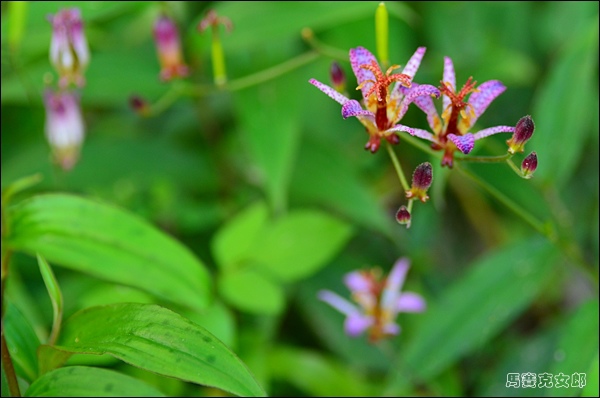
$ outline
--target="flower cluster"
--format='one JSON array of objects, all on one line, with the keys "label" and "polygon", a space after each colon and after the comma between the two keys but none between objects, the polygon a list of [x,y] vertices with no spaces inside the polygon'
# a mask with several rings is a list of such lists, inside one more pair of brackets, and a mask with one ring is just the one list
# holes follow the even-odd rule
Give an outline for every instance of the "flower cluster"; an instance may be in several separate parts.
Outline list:
[{"label": "flower cluster", "polygon": [[419,294],[408,292],[401,292],[409,267],[409,260],[401,257],[394,265],[386,279],[381,280],[379,268],[351,272],[345,275],[344,282],[350,291],[352,298],[356,305],[333,292],[328,290],[321,290],[318,294],[319,299],[327,303],[337,310],[346,315],[344,326],[346,334],[353,337],[358,336],[368,330],[369,341],[374,342],[378,341],[382,338],[399,334],[401,329],[395,320],[399,312],[423,312],[426,307],[425,301]]},{"label": "flower cluster", "polygon": [[[80,104],[80,93],[75,90],[82,88],[85,84],[84,72],[90,60],[90,53],[86,37],[83,31],[83,23],[80,10],[75,8],[61,10],[54,15],[49,15],[48,19],[52,26],[52,34],[49,53],[49,57],[59,76],[58,89],[49,87],[45,89],[44,100],[46,114],[45,133],[51,148],[55,162],[64,170],[70,170],[77,163],[84,136],[85,129]],[[71,89],[70,85],[75,85],[76,89]]]}]

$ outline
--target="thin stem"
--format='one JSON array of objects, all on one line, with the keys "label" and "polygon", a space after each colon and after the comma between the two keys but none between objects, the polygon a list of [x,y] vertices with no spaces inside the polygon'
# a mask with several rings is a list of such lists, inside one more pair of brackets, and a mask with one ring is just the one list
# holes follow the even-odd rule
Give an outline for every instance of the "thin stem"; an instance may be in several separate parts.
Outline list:
[{"label": "thin stem", "polygon": [[304,28],[302,31],[302,36],[305,41],[316,51],[320,54],[335,59],[348,62],[348,52],[339,49],[325,44],[319,41],[315,36],[313,31],[309,28]]},{"label": "thin stem", "polygon": [[16,397],[20,397],[20,391],[16,375],[9,351],[7,345],[4,333],[3,321],[2,320],[1,341],[1,348],[2,364],[7,378],[9,390],[11,396]]},{"label": "thin stem", "polygon": [[578,267],[593,281],[596,288],[598,287],[598,275],[593,266],[585,261],[573,243],[558,236],[554,228],[551,224],[545,224],[538,220],[507,197],[495,188],[486,182],[480,179],[467,170],[455,164],[455,168],[464,175],[468,177],[475,182],[511,210],[542,235],[564,252],[567,256],[571,258]]},{"label": "thin stem", "polygon": [[498,156],[455,156],[455,161],[466,162],[489,163],[497,163],[510,160],[512,155],[508,153],[507,154]]},{"label": "thin stem", "polygon": [[511,158],[507,158],[506,162],[515,173],[522,178],[526,178],[523,175],[523,174],[519,168],[515,165]]},{"label": "thin stem", "polygon": [[390,144],[387,141],[385,142],[387,151],[390,156],[397,174],[399,178],[401,184],[405,192],[407,192],[410,188],[408,184],[407,180],[402,170],[399,162],[393,149]]}]

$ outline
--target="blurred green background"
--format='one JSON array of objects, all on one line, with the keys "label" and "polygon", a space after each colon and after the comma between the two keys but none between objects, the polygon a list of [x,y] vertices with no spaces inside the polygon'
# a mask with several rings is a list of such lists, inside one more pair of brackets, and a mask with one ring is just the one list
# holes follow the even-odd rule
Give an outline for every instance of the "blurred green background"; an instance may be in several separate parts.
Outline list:
[{"label": "blurred green background", "polygon": [[[362,149],[368,137],[356,119],[342,120],[339,105],[307,83],[311,77],[328,84],[330,63],[337,59],[346,73],[352,98],[358,98],[347,54],[349,49],[361,45],[375,53],[374,13],[379,2],[30,2],[21,21],[9,2],[2,2],[2,186],[33,173],[42,173],[43,181],[28,192],[70,192],[104,200],[140,215],[184,243],[217,274],[209,243],[222,226],[256,201],[265,200],[274,216],[305,208],[327,211],[352,229],[352,237],[329,264],[287,287],[285,308],[275,316],[250,313],[230,305],[222,311],[227,320],[226,342],[243,358],[271,395],[379,394],[382,384],[387,394],[482,395],[597,395],[598,343],[598,2],[386,2],[390,17],[390,62],[403,65],[420,45],[428,48],[414,81],[437,86],[442,77],[444,55],[453,58],[459,87],[471,76],[480,83],[497,78],[508,87],[477,122],[478,129],[498,125],[514,125],[523,115],[531,115],[536,125],[535,134],[515,163],[534,150],[540,163],[533,179],[523,181],[504,164],[463,164],[466,168],[555,232],[561,245],[553,244],[489,192],[457,170],[440,169],[440,161],[402,140],[396,151],[407,176],[420,162],[429,161],[435,166],[429,203],[415,205],[411,229],[396,224],[393,214],[406,200],[385,150],[372,155]],[[53,168],[44,134],[43,81],[56,76],[47,58],[52,28],[45,17],[64,7],[80,7],[91,52],[86,85],[81,92],[86,131],[80,162],[68,173]],[[386,270],[402,255],[412,260],[406,288],[426,296],[432,316],[399,315],[403,333],[382,347],[372,347],[363,339],[350,339],[342,335],[342,317],[314,297],[323,287],[347,295],[340,278],[348,270],[377,265]],[[161,83],[151,26],[161,10],[166,8],[179,25],[190,76],[184,81]],[[198,34],[196,24],[212,8],[233,21],[233,32],[220,31],[232,90],[212,87],[210,34]],[[507,372],[538,372],[588,372],[588,389],[506,389]],[[34,259],[18,254],[11,265],[39,308],[28,315],[49,323],[51,313]],[[71,311],[103,300],[84,290],[96,280],[61,268],[56,271]],[[132,95],[168,105],[158,114],[141,118],[128,105]],[[504,155],[508,136],[499,135],[478,142],[473,155]],[[327,50],[310,59],[303,55],[315,51],[300,35],[308,27]],[[413,105],[401,123],[426,129],[425,115]],[[245,87],[243,78],[267,69],[267,80]],[[296,59],[299,65],[276,76],[271,68]]]}]

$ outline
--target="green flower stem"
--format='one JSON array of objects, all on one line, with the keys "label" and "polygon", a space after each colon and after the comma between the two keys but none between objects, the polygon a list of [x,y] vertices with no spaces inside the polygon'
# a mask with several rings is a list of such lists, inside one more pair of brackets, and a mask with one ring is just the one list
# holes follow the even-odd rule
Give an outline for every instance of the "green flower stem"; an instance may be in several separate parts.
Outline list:
[{"label": "green flower stem", "polygon": [[10,395],[14,397],[21,397],[19,387],[17,380],[15,371],[7,345],[4,333],[3,323],[2,321],[1,340],[1,352],[3,369],[5,373],[7,378]]},{"label": "green flower stem", "polygon": [[227,80],[224,53],[218,30],[218,26],[214,25],[212,31],[212,63],[213,69],[214,81],[217,86],[221,86],[225,84]]},{"label": "green flower stem", "polygon": [[512,155],[508,153],[507,154],[498,156],[455,156],[455,161],[466,162],[489,163],[497,163],[507,161],[511,159]]},{"label": "green flower stem", "polygon": [[455,164],[455,168],[464,175],[468,177],[475,182],[499,201],[514,212],[518,216],[542,235],[546,237],[549,241],[555,245],[566,255],[571,258],[578,267],[594,282],[594,286],[598,289],[598,274],[594,266],[586,262],[577,246],[571,241],[559,237],[553,225],[549,223],[542,223],[525,210],[520,207],[494,187],[479,178],[459,165]]},{"label": "green flower stem", "polygon": [[515,173],[522,178],[525,178],[522,172],[514,163],[510,157],[506,160],[506,162]]},{"label": "green flower stem", "polygon": [[375,13],[376,42],[376,46],[378,57],[385,69],[389,68],[389,53],[388,49],[389,35],[389,19],[388,12],[384,3],[382,1],[378,6]]},{"label": "green flower stem", "polygon": [[302,31],[302,36],[305,41],[316,51],[320,54],[335,59],[343,61],[348,62],[348,52],[340,49],[329,46],[319,41],[315,36],[313,31],[309,28],[304,28]]},{"label": "green flower stem", "polygon": [[[387,151],[390,156],[393,163],[401,184],[406,193],[410,188],[408,184],[407,180],[402,170],[399,162],[393,149],[390,144],[386,141],[385,143]],[[409,211],[413,202],[411,200],[409,203]]]}]

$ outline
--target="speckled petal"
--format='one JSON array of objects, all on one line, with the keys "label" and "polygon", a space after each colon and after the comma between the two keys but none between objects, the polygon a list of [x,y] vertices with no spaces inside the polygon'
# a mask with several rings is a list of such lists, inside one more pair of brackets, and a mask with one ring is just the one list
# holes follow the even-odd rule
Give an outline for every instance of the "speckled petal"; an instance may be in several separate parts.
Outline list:
[{"label": "speckled petal", "polygon": [[363,332],[374,324],[374,318],[360,314],[354,314],[347,317],[344,324],[344,330],[348,336],[355,337],[363,333]]},{"label": "speckled petal", "polygon": [[[370,65],[373,60],[377,63],[377,61],[373,54],[363,47],[358,47],[350,50],[350,60],[353,71],[357,79],[357,86],[368,80],[375,80],[374,74],[370,71],[366,69],[360,68],[360,66],[366,64]],[[367,82],[361,89],[364,98],[371,88],[374,83]]]},{"label": "speckled petal", "polygon": [[354,100],[349,100],[342,106],[342,115],[344,119],[354,116],[367,117],[373,118],[373,122],[375,120],[375,116],[372,112],[363,109],[358,101]]},{"label": "speckled petal", "polygon": [[397,312],[423,312],[426,308],[426,304],[424,299],[419,295],[415,293],[407,292],[401,294],[396,301],[396,308],[395,308]]},{"label": "speckled petal", "polygon": [[400,105],[398,114],[394,120],[394,124],[401,120],[407,111],[410,104],[418,98],[422,96],[429,97],[433,96],[439,99],[440,91],[436,87],[429,85],[422,85],[414,84],[406,93],[406,94]]},{"label": "speckled petal", "polygon": [[473,134],[467,132],[467,134],[460,136],[453,134],[448,134],[448,139],[450,139],[462,153],[466,154],[470,153],[473,148],[475,139]]},{"label": "speckled petal", "polygon": [[309,82],[310,83],[326,94],[337,102],[342,105],[349,101],[349,99],[335,90],[335,89],[320,82],[315,79],[310,79]]},{"label": "speckled petal", "polygon": [[516,127],[512,126],[496,126],[494,127],[488,128],[481,130],[478,132],[474,134],[474,139],[477,140],[499,133],[514,133]]},{"label": "speckled petal", "polygon": [[396,132],[407,132],[412,135],[435,143],[435,138],[433,134],[425,130],[414,128],[399,124],[398,124],[393,127],[385,131],[386,134]]},{"label": "speckled petal", "polygon": [[475,116],[470,119],[470,124],[467,128],[473,127],[477,120],[484,112],[493,100],[506,90],[506,88],[499,80],[493,80],[491,81],[487,81],[478,86],[478,90],[470,95],[468,103],[472,106]]},{"label": "speckled petal", "polygon": [[402,73],[407,75],[411,77],[413,79],[419,67],[423,57],[426,51],[426,47],[419,47],[415,52],[406,65]]},{"label": "speckled petal", "polygon": [[[449,83],[452,87],[455,93],[456,91],[456,81],[454,65],[450,57],[444,57],[444,63],[443,82]],[[446,110],[451,103],[451,99],[444,95],[443,98],[443,109]]]}]

